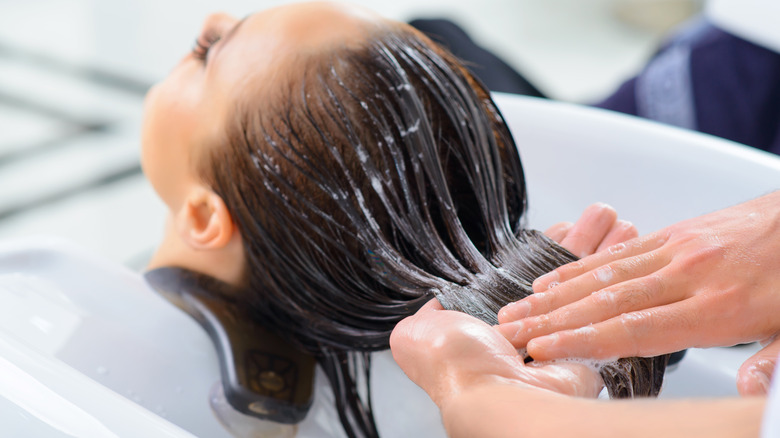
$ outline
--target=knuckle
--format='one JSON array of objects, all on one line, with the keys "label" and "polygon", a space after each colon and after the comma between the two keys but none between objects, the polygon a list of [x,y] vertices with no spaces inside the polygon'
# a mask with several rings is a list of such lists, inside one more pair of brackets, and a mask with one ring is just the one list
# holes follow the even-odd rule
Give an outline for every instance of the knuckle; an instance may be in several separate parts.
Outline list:
[{"label": "knuckle", "polygon": [[726,250],[722,244],[708,242],[699,245],[696,249],[687,254],[683,261],[684,267],[689,268],[694,268],[710,262],[722,260],[726,255]]},{"label": "knuckle", "polygon": [[614,288],[605,288],[600,291],[596,292],[591,295],[591,298],[597,307],[603,309],[611,309],[615,307],[616,293]]},{"label": "knuckle", "polygon": [[664,246],[671,241],[676,232],[673,224],[673,226],[667,228],[656,232],[649,235],[645,238],[641,239],[643,243],[654,244],[659,247]]},{"label": "knuckle", "polygon": [[524,323],[524,327],[530,331],[528,332],[533,332],[539,334],[549,333],[550,328],[555,326],[555,316],[551,314],[543,314],[533,318],[528,321]]},{"label": "knuckle", "polygon": [[614,262],[609,265],[613,272],[616,277],[620,278],[624,278],[631,273],[631,269],[635,264],[633,258],[628,259],[624,259]]},{"label": "knuckle", "polygon": [[551,318],[549,314],[546,314],[538,316],[533,320],[531,321],[531,325],[535,325],[538,328],[545,328],[549,326],[551,322]]},{"label": "knuckle", "polygon": [[602,274],[597,276],[597,279],[603,280],[606,276],[607,271],[610,280],[614,279],[618,281],[633,277],[636,269],[644,263],[644,259],[640,256],[636,256],[614,261],[596,270],[594,274]]},{"label": "knuckle", "polygon": [[565,331],[561,333],[561,338],[570,342],[581,342],[587,344],[592,344],[597,337],[597,330],[592,326],[585,326],[573,330]]},{"label": "knuckle", "polygon": [[649,293],[650,297],[663,295],[663,294],[666,289],[666,280],[664,276],[658,272],[653,273],[648,275],[642,279],[643,285],[642,289]]},{"label": "knuckle", "polygon": [[627,249],[627,245],[625,243],[621,242],[613,245],[607,248],[607,250],[610,255],[616,255],[626,250]]},{"label": "knuckle", "polygon": [[546,328],[556,328],[565,327],[569,321],[571,321],[573,316],[570,310],[565,307],[563,307],[552,312],[547,315],[546,324]]},{"label": "knuckle", "polygon": [[654,325],[653,320],[647,312],[637,311],[636,312],[624,313],[620,315],[619,320],[625,332],[625,336],[627,340],[631,345],[631,350],[630,355],[634,356],[640,354],[640,348],[641,340],[647,332],[651,330]]},{"label": "knuckle", "polygon": [[608,283],[615,277],[615,272],[611,265],[606,265],[596,269],[596,270],[592,271],[592,274],[595,280],[601,283]]},{"label": "knuckle", "polygon": [[731,306],[734,311],[738,311],[749,304],[745,299],[745,295],[743,289],[734,285],[728,285],[727,287],[707,289],[703,290],[697,290],[694,294],[708,294],[705,298],[711,304],[713,308],[723,307],[723,304],[731,304]]},{"label": "knuckle", "polygon": [[645,288],[640,288],[642,287],[624,291],[618,295],[614,302],[615,311],[619,313],[625,313],[646,308],[648,304],[652,303],[654,296],[653,292]]},{"label": "knuckle", "polygon": [[671,306],[670,313],[666,317],[669,325],[671,325],[681,330],[689,330],[691,335],[696,334],[696,331],[692,330],[700,325],[701,321],[698,312],[691,312],[686,309]]},{"label": "knuckle", "polygon": [[546,292],[542,292],[530,296],[524,299],[528,302],[533,310],[545,314],[556,308],[556,303],[557,301],[555,293]]}]

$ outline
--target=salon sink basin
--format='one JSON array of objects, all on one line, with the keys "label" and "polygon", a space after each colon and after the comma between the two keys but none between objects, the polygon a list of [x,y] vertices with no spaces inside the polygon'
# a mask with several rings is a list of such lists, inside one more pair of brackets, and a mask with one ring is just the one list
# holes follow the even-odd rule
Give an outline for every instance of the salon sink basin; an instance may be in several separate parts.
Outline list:
[{"label": "salon sink basin", "polygon": [[[45,238],[0,241],[0,421],[5,436],[63,437],[70,436],[107,436],[230,437],[230,433],[213,412],[209,397],[219,379],[217,356],[209,338],[197,323],[151,290],[138,273],[106,261],[67,242]],[[495,97],[517,139],[528,181],[530,226],[542,229],[560,220],[574,220],[586,206],[596,201],[608,202],[645,233],[683,219],[731,205],[773,190],[780,181],[780,159],[729,142],[599,110],[529,98],[499,95]],[[383,437],[445,437],[437,411],[426,395],[403,376],[387,351],[374,356],[374,407]],[[736,395],[734,378],[738,365],[756,349],[752,346],[691,351],[667,376],[663,397]],[[322,375],[318,375],[314,405],[297,432],[300,437],[343,436]]]}]

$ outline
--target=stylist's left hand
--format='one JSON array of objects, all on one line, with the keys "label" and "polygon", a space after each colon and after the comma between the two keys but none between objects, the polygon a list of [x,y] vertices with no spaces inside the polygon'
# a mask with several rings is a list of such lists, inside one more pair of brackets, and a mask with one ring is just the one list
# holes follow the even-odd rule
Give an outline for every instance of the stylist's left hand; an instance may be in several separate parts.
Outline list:
[{"label": "stylist's left hand", "polygon": [[550,360],[569,356],[600,358],[659,355],[690,347],[725,346],[765,339],[766,347],[743,364],[738,373],[738,389],[742,395],[766,394],[780,348],[780,323],[777,317],[780,298],[780,190],[744,203],[682,222],[559,268],[535,281],[533,286],[535,294],[499,311],[500,329],[518,349],[526,346],[535,359]]},{"label": "stylist's left hand", "polygon": [[437,300],[433,299],[414,315],[402,320],[392,332],[390,343],[393,355],[397,363],[412,380],[429,394],[435,403],[440,406],[466,388],[475,385],[500,382],[547,390],[569,395],[592,397],[597,396],[602,386],[601,378],[587,366],[573,363],[526,365],[514,347],[494,328],[479,320],[464,313],[444,310]]}]

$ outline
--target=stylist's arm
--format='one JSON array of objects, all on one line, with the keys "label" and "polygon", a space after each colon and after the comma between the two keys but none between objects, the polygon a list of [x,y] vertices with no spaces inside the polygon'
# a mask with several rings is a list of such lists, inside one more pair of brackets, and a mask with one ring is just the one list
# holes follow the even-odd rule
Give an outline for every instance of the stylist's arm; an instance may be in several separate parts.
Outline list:
[{"label": "stylist's arm", "polygon": [[[780,253],[780,191],[745,203],[671,226],[655,233],[614,246],[547,274],[534,283],[534,295],[504,308],[499,314],[500,331],[518,348],[527,346],[530,355],[540,361],[570,356],[602,358],[657,355],[691,347],[721,346],[753,341],[764,341],[766,348],[747,361],[740,370],[738,384],[741,394],[765,393],[780,349]],[[574,331],[590,324],[596,330]]]}]

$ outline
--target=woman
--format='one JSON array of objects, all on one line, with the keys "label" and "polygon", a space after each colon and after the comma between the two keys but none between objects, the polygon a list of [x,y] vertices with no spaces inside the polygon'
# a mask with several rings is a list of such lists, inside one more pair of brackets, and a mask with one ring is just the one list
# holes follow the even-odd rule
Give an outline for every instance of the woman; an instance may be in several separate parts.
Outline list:
[{"label": "woman", "polygon": [[[446,308],[462,310],[494,324],[499,307],[529,294],[535,277],[576,258],[541,234],[520,228],[526,200],[522,168],[512,137],[485,89],[452,57],[413,29],[358,9],[326,3],[281,6],[239,21],[224,15],[213,15],[206,23],[194,50],[147,98],[142,164],[153,186],[170,210],[166,236],[149,267],[176,266],[204,274],[235,286],[237,297],[253,318],[304,351],[314,355],[330,379],[342,424],[350,436],[378,436],[368,395],[360,394],[358,381],[369,376],[369,352],[387,348],[393,326],[435,296]],[[657,395],[666,360],[662,358],[621,360],[603,367],[602,374],[613,396]],[[527,368],[529,379],[555,387],[560,376],[539,380],[546,368]],[[560,365],[554,371],[579,369]]]}]

